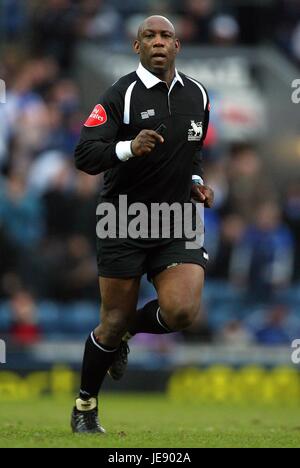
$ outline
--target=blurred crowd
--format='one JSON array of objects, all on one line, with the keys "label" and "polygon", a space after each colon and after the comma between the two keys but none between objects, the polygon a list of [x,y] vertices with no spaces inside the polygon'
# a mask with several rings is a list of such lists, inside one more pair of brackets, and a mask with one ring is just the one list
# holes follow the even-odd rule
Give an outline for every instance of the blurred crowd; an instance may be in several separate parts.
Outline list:
[{"label": "blurred crowd", "polygon": [[[42,2],[33,1],[0,0],[1,13],[0,18],[1,55],[0,76],[7,84],[6,105],[0,105],[0,303],[6,304],[12,314],[11,333],[23,344],[40,340],[44,331],[35,318],[39,302],[45,300],[60,304],[69,304],[75,301],[99,301],[95,249],[95,211],[103,176],[92,177],[74,170],[73,153],[84,117],[81,110],[80,93],[77,83],[72,77],[72,53],[78,40],[98,40],[110,45],[120,44],[132,37],[141,18],[154,11],[172,17],[184,43],[202,44],[211,43],[216,44],[253,43],[272,39],[293,58],[300,61],[300,3],[295,0],[272,2],[260,10],[262,26],[253,27],[247,14],[253,7],[230,7],[230,3],[211,0],[159,1],[50,0]],[[210,144],[204,149],[206,165],[206,181],[215,191],[216,204],[214,210],[206,210],[206,246],[211,258],[207,276],[208,280],[207,295],[201,321],[183,335],[188,339],[218,340],[231,343],[248,342],[282,343],[291,338],[286,323],[290,323],[290,302],[279,303],[273,300],[279,292],[288,294],[300,282],[300,180],[296,178],[283,190],[273,185],[269,168],[264,165],[258,146],[244,142],[218,148]],[[246,318],[233,314],[235,307],[247,311],[251,307],[251,318],[259,304],[263,308],[253,327],[248,328]],[[204,319],[210,308],[217,311],[220,298],[222,319],[216,324]],[[235,291],[227,303],[220,296],[221,284]],[[147,283],[143,282],[141,297],[147,298],[152,294]],[[226,303],[230,313],[226,316]]]},{"label": "blurred crowd", "polygon": [[72,54],[77,40],[97,40],[110,46],[125,44],[135,36],[137,28],[142,19],[151,14],[161,14],[167,16],[174,22],[179,36],[185,44],[212,44],[216,45],[253,44],[273,41],[297,61],[300,61],[300,5],[298,0],[269,0],[264,2],[248,0],[148,0],[99,0],[46,0],[42,2],[35,0],[0,0],[0,33],[3,39],[14,40],[26,40],[35,54],[55,56],[60,64],[67,68],[72,62]]}]

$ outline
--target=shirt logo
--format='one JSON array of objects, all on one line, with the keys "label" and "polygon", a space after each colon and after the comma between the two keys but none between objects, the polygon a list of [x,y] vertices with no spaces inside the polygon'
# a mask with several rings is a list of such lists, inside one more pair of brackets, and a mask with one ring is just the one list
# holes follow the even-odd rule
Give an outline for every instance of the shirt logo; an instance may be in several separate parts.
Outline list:
[{"label": "shirt logo", "polygon": [[146,119],[150,117],[155,116],[155,110],[153,109],[149,109],[149,110],[142,112],[141,113],[141,117],[142,119]]},{"label": "shirt logo", "polygon": [[106,123],[107,121],[107,116],[106,112],[104,108],[101,104],[97,104],[93,110],[91,114],[85,123],[84,126],[89,127],[93,127],[102,125]]},{"label": "shirt logo", "polygon": [[191,127],[188,131],[188,141],[200,141],[202,137],[203,133],[203,131],[202,122],[196,122],[193,120],[191,120]]}]

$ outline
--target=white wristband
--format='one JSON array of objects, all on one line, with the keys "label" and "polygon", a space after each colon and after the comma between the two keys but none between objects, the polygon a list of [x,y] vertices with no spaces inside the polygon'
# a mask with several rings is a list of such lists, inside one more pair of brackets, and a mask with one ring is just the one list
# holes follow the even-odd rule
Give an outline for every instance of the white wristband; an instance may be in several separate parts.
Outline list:
[{"label": "white wristband", "polygon": [[192,180],[195,184],[196,183],[203,185],[204,183],[203,179],[198,175],[192,175]]},{"label": "white wristband", "polygon": [[116,148],[116,154],[119,159],[124,162],[133,157],[135,157],[134,156],[131,151],[131,141],[121,141],[117,143]]}]

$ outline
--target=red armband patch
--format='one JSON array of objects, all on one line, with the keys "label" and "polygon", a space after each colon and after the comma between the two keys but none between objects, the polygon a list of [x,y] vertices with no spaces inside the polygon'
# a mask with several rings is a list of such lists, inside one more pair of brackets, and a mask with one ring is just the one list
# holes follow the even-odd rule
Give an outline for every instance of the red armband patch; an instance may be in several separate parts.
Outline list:
[{"label": "red armband patch", "polygon": [[106,112],[104,108],[101,104],[97,104],[93,110],[89,117],[85,123],[84,126],[89,127],[93,127],[102,125],[106,123],[107,121],[107,116]]}]

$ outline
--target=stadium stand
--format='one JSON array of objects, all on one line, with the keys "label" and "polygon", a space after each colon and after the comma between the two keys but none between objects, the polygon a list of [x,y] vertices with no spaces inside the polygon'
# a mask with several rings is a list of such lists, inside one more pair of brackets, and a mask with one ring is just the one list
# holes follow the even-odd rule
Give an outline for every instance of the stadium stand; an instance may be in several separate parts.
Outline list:
[{"label": "stadium stand", "polygon": [[[0,78],[7,83],[7,103],[0,105],[0,331],[4,335],[14,334],[16,324],[32,326],[27,343],[43,340],[82,339],[97,321],[98,308],[94,237],[94,212],[102,177],[92,177],[76,172],[73,163],[73,151],[85,113],[82,106],[80,83],[76,78],[76,47],[87,44],[117,49],[130,38],[137,22],[150,11],[171,15],[185,43],[200,46],[209,45],[215,49],[232,46],[253,46],[267,42],[297,67],[300,60],[300,19],[299,1],[266,1],[262,7],[256,2],[226,2],[226,10],[218,1],[208,0],[165,1],[158,4],[144,0],[139,2],[60,0],[18,2],[11,0],[1,0],[0,5]],[[274,344],[290,339],[292,326],[300,335],[300,275],[299,270],[300,183],[298,177],[288,186],[281,180],[280,191],[270,176],[270,162],[263,151],[261,141],[221,141],[217,119],[213,118],[211,132],[205,152],[207,178],[216,191],[216,207],[207,217],[206,239],[211,258],[203,301],[203,319],[196,330],[186,331],[178,340],[192,341],[197,336],[204,340],[221,342],[241,337],[259,343]],[[140,304],[154,295],[153,287],[143,280]],[[28,298],[17,306],[19,313],[15,315],[13,310],[24,291]],[[260,20],[253,29],[248,17],[255,18],[255,12],[259,12]],[[32,308],[32,316],[26,316],[29,301]],[[258,203],[257,193],[264,203]]]}]

